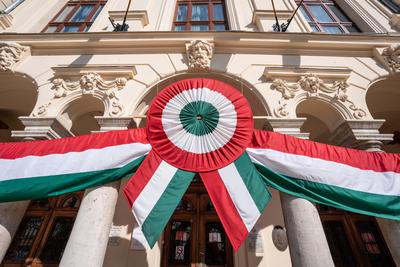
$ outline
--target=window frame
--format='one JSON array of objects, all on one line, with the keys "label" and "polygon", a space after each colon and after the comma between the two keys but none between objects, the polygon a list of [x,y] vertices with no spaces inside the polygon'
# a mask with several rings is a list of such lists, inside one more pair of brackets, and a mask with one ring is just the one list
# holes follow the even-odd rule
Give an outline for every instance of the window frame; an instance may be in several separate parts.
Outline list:
[{"label": "window frame", "polygon": [[[342,33],[332,33],[330,34],[335,34],[354,33],[361,32],[361,30],[341,8],[335,1],[331,0],[304,0],[301,7],[305,11],[307,15],[311,20],[309,22],[303,13],[302,14],[312,29],[315,27],[319,31],[312,31],[315,32],[330,33],[325,30],[324,31],[324,27],[338,27]],[[310,9],[310,6],[321,6],[325,12],[332,20],[332,22],[320,22]],[[344,21],[340,19],[330,7],[331,6],[335,6],[343,15],[347,17],[349,21]],[[347,27],[352,27],[357,31],[349,31]],[[295,0],[298,6],[301,0]]]},{"label": "window frame", "polygon": [[[108,0],[69,0],[63,7],[50,21],[42,31],[45,34],[50,27],[56,27],[55,31],[49,33],[63,32],[63,29],[68,26],[75,26],[79,27],[78,32],[84,32],[86,27],[89,29],[95,20],[92,20],[99,10],[104,7]],[[86,17],[84,21],[75,22],[69,21],[76,13],[80,7],[86,5],[90,5],[94,6],[87,17]],[[68,6],[72,6],[73,8],[64,19],[64,20],[60,22],[56,22],[56,20]]]},{"label": "window frame", "polygon": [[[215,25],[224,25],[225,29],[224,31],[228,31],[229,27],[227,17],[226,6],[224,0],[178,0],[176,3],[175,9],[172,26],[172,31],[194,31],[190,28],[194,25],[208,25],[208,31],[218,31],[215,29]],[[201,20],[197,21],[192,20],[192,5],[199,5],[204,4],[208,5],[208,20]],[[220,4],[222,5],[224,20],[218,20],[214,19],[214,11],[213,4]],[[187,5],[187,12],[186,21],[177,21],[178,10],[180,5]],[[183,26],[186,28],[183,30],[175,30],[176,26]]]}]

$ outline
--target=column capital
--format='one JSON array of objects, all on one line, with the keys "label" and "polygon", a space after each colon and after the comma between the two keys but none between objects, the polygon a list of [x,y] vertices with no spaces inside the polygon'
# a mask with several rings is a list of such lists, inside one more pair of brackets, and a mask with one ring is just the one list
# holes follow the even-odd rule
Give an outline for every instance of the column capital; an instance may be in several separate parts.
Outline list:
[{"label": "column capital", "polygon": [[268,118],[267,124],[268,122],[272,128],[274,132],[276,132],[304,139],[309,139],[309,133],[305,133],[301,132],[301,128],[306,120],[308,119],[304,118],[276,118],[270,117],[272,118]]},{"label": "column capital", "polygon": [[123,130],[127,129],[136,128],[136,124],[133,119],[132,117],[111,117],[99,116],[95,116],[95,118],[100,126],[100,130],[98,131],[94,131],[91,133],[98,132],[103,132],[113,130]]},{"label": "column capital", "polygon": [[330,143],[341,146],[373,151],[379,151],[384,143],[392,140],[393,136],[392,134],[383,134],[378,131],[385,121],[386,120],[376,119],[378,120],[347,120],[336,128],[333,132],[330,139]]},{"label": "column capital", "polygon": [[23,130],[12,131],[12,137],[17,139],[26,141],[31,140],[48,140],[66,137],[74,136],[74,134],[67,129],[56,117],[46,117],[42,118],[36,117],[19,117],[22,123],[26,128]]}]

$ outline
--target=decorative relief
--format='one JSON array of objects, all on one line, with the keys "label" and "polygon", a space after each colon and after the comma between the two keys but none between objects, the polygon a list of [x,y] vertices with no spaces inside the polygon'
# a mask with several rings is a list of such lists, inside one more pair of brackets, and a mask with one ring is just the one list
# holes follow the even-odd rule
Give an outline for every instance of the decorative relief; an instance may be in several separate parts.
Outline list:
[{"label": "decorative relief", "polygon": [[51,102],[49,102],[47,103],[42,105],[38,107],[34,113],[32,114],[34,118],[35,117],[40,117],[46,115],[48,107],[51,105]]},{"label": "decorative relief", "polygon": [[382,53],[382,56],[384,60],[388,65],[393,72],[400,72],[400,44],[394,44],[389,47],[385,48]]},{"label": "decorative relief", "polygon": [[214,49],[214,45],[210,43],[207,41],[199,40],[195,40],[186,45],[186,51],[188,60],[189,68],[190,69],[196,71],[209,71],[211,66],[211,61],[213,54]]},{"label": "decorative relief", "polygon": [[14,42],[0,42],[0,69],[3,71],[12,71],[15,64],[21,60],[24,54],[30,48],[22,46]]},{"label": "decorative relief", "polygon": [[306,92],[306,97],[319,97],[319,93],[325,93],[331,95],[333,100],[338,100],[344,103],[348,103],[348,108],[353,111],[354,118],[358,119],[362,119],[367,115],[365,111],[357,107],[354,102],[348,99],[347,90],[349,84],[345,81],[334,81],[331,86],[327,84],[315,74],[307,74],[300,77],[300,80],[296,83],[290,84],[284,80],[280,79],[276,79],[272,81],[271,88],[272,90],[276,90],[280,92],[282,96],[278,103],[277,107],[274,110],[275,115],[279,117],[286,117],[290,114],[287,108],[288,100],[289,100],[295,97],[297,93],[301,90]]},{"label": "decorative relief", "polygon": [[95,72],[91,72],[84,75],[77,81],[66,80],[62,78],[56,78],[52,80],[53,85],[52,89],[55,91],[54,96],[55,99],[65,97],[69,94],[76,91],[80,90],[83,95],[88,94],[98,94],[104,96],[108,99],[110,104],[109,111],[110,116],[118,116],[122,114],[123,108],[122,104],[120,104],[115,92],[119,90],[123,89],[127,82],[127,78],[116,78],[115,80],[107,82],[102,79],[101,75]]}]

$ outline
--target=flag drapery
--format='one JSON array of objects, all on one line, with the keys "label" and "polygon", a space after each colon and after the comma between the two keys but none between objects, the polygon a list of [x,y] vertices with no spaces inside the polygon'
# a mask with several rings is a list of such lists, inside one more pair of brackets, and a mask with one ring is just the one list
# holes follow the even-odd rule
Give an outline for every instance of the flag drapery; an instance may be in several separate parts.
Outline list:
[{"label": "flag drapery", "polygon": [[13,143],[0,143],[0,202],[45,198],[76,191],[132,176],[124,191],[137,221],[150,245],[154,245],[196,173],[199,173],[233,246],[237,250],[262,213],[271,198],[266,186],[319,203],[359,213],[392,219],[400,220],[400,154],[368,152],[327,145],[271,132],[253,129],[251,111],[245,99],[237,90],[222,82],[208,79],[189,79],[170,85],[155,98],[149,110],[147,129],[137,129],[100,133],[84,136],[54,140]]}]

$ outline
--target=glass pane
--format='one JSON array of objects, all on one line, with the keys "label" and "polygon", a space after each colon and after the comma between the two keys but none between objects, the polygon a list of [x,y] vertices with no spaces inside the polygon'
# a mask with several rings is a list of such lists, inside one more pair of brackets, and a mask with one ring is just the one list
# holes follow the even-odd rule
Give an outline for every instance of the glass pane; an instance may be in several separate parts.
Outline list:
[{"label": "glass pane", "polygon": [[214,4],[213,7],[214,20],[224,20],[224,16],[222,4]]},{"label": "glass pane", "polygon": [[301,6],[300,9],[301,12],[305,18],[308,22],[312,21],[312,20],[305,9],[304,6]]},{"label": "glass pane", "polygon": [[168,260],[169,264],[173,265],[177,265],[190,264],[191,258],[191,236],[192,232],[191,223],[188,221],[172,221],[170,225],[171,225],[170,244]]},{"label": "glass pane", "polygon": [[196,4],[192,6],[192,20],[195,21],[207,21],[209,17],[208,12],[208,5],[200,5]]},{"label": "glass pane", "polygon": [[353,33],[356,32],[360,32],[360,31],[357,27],[353,26],[346,26],[346,28],[349,32]]},{"label": "glass pane", "polygon": [[359,234],[364,247],[364,252],[367,256],[369,261],[372,266],[393,266],[393,263],[385,246],[384,247],[384,242],[382,238],[377,229],[376,225],[371,221],[359,221],[355,224]]},{"label": "glass pane", "polygon": [[63,253],[72,229],[74,223],[74,219],[69,217],[59,217],[55,219],[55,220],[51,231],[46,243],[45,243],[43,251],[40,257],[41,261],[45,263],[59,263],[61,259]]},{"label": "glass pane", "polygon": [[334,262],[336,266],[356,266],[355,259],[352,251],[342,222],[338,221],[324,221],[323,226],[325,233]]},{"label": "glass pane", "polygon": [[61,207],[66,208],[75,208],[75,209],[79,208],[80,204],[80,200],[79,198],[75,196],[71,196],[62,203]]},{"label": "glass pane", "polygon": [[187,19],[187,5],[180,5],[179,4],[178,9],[176,20],[179,21],[186,21]]},{"label": "glass pane", "polygon": [[91,12],[94,7],[93,5],[81,5],[78,10],[75,14],[70,21],[75,22],[82,22],[86,20],[88,16]]},{"label": "glass pane", "polygon": [[93,16],[90,21],[93,22],[99,14],[101,11],[103,7],[104,6],[100,5],[96,12]]},{"label": "glass pane", "polygon": [[63,32],[78,32],[79,30],[79,26],[66,26],[60,31]]},{"label": "glass pane", "polygon": [[174,210],[177,211],[191,211],[193,210],[193,206],[191,202],[189,200],[183,199],[179,202],[179,203],[176,209]]},{"label": "glass pane", "polygon": [[192,25],[191,28],[192,31],[207,31],[209,30],[209,26],[207,25]]},{"label": "glass pane", "polygon": [[316,19],[317,21],[322,22],[333,22],[333,20],[332,19],[321,5],[309,5],[309,7],[313,15]]},{"label": "glass pane", "polygon": [[214,26],[215,30],[216,31],[225,31],[226,29],[224,24],[217,24]]},{"label": "glass pane", "polygon": [[184,25],[179,25],[175,26],[175,31],[185,31],[186,29]]},{"label": "glass pane", "polygon": [[323,26],[323,28],[324,32],[331,33],[335,34],[342,33],[342,31],[339,26]]},{"label": "glass pane", "polygon": [[319,28],[317,26],[311,25],[311,27],[314,33],[315,32],[320,32]]},{"label": "glass pane", "polygon": [[345,22],[352,22],[349,19],[337,6],[333,5],[329,5],[330,8],[340,21]]},{"label": "glass pane", "polygon": [[380,2],[381,2],[385,5],[395,13],[400,13],[400,4],[398,4],[394,1],[396,0],[380,0]]},{"label": "glass pane", "polygon": [[12,243],[5,257],[5,261],[19,262],[23,262],[27,257],[31,249],[36,236],[40,229],[43,219],[40,217],[25,217],[21,223],[16,234]]},{"label": "glass pane", "polygon": [[74,8],[76,6],[66,6],[64,9],[54,21],[55,22],[64,22],[66,18]]},{"label": "glass pane", "polygon": [[[32,200],[30,203],[30,207],[33,208],[48,209],[50,206],[50,202],[48,198],[44,198],[46,199],[42,199]],[[58,26],[49,26],[48,29],[45,31],[47,32],[54,32],[57,27]],[[49,30],[49,28],[55,28],[53,29],[55,30],[51,29]]]},{"label": "glass pane", "polygon": [[206,225],[206,237],[205,235],[206,242],[205,257],[205,261],[206,265],[226,265],[226,240],[225,233],[223,229],[222,224],[218,222],[207,222]]}]

